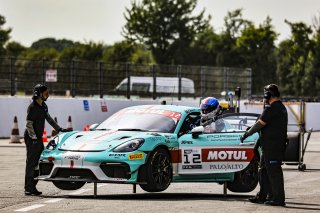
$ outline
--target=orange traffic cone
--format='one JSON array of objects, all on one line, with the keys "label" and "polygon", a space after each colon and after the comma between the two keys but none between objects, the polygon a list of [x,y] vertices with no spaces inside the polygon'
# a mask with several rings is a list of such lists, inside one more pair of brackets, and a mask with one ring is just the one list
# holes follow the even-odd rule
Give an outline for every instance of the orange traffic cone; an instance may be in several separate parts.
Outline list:
[{"label": "orange traffic cone", "polygon": [[42,138],[42,142],[48,142],[47,134],[45,128],[43,134]]},{"label": "orange traffic cone", "polygon": [[[53,128],[51,135],[51,137],[53,137],[59,133]],[[54,118],[54,119],[57,124],[57,117]]]},{"label": "orange traffic cone", "polygon": [[71,116],[68,117],[67,128],[66,129],[70,131],[73,131],[72,123],[71,118]]},{"label": "orange traffic cone", "polygon": [[84,131],[89,131],[90,129],[90,125],[88,124],[86,124],[85,128],[84,126]]},{"label": "orange traffic cone", "polygon": [[15,115],[14,120],[14,121],[12,129],[11,135],[10,139],[11,137],[10,143],[21,143],[20,139],[18,125],[17,118]]}]

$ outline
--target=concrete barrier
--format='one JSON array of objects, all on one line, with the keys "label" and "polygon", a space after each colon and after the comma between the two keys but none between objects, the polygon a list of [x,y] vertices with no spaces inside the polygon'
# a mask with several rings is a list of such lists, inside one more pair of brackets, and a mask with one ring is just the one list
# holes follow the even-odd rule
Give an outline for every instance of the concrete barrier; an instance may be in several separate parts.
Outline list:
[{"label": "concrete barrier", "polygon": [[[60,126],[66,129],[67,125],[68,117],[71,116],[74,130],[83,130],[86,124],[100,123],[118,110],[129,106],[147,104],[160,104],[162,100],[117,100],[119,99],[112,100],[93,98],[64,98],[50,97],[47,102],[49,112],[52,117],[57,117]],[[12,120],[16,115],[19,121],[20,136],[22,137],[24,132],[26,123],[27,107],[32,101],[30,97],[1,96],[0,99],[0,138],[6,138],[10,137],[12,124]],[[313,127],[315,131],[320,131],[320,120],[318,119],[320,115],[320,103],[306,103],[306,124],[307,128]],[[243,100],[241,103],[241,112],[250,112],[261,113],[263,109],[261,105],[245,105]],[[167,104],[191,106],[195,107],[199,106],[199,100],[175,101],[167,100]],[[289,115],[289,123],[297,123],[296,117],[291,112]],[[53,128],[46,122],[46,127],[47,133],[51,133]]]}]

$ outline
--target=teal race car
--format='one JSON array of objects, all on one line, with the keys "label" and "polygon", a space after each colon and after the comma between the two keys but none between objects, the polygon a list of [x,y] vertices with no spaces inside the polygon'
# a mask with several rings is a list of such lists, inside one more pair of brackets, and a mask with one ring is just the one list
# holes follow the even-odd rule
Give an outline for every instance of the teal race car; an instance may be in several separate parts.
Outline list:
[{"label": "teal race car", "polygon": [[184,106],[162,105],[142,105],[125,108],[117,112],[100,124],[93,127],[88,131],[77,131],[62,133],[52,139],[46,147],[41,156],[39,164],[40,175],[38,179],[52,182],[57,188],[65,190],[75,190],[80,188],[86,183],[124,183],[138,185],[147,192],[159,192],[165,190],[173,182],[210,182],[225,183],[229,190],[235,192],[249,192],[255,189],[258,182],[258,164],[260,156],[257,146],[259,134],[254,134],[241,143],[240,138],[244,131],[256,121],[259,115],[248,113],[227,113],[220,116],[216,122],[217,129],[213,132],[207,133],[200,124],[200,109]]}]

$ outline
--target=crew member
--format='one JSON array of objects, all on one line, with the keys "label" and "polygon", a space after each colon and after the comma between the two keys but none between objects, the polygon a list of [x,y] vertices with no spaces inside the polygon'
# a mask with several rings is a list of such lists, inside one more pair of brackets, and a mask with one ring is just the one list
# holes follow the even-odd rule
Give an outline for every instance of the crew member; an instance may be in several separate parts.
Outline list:
[{"label": "crew member", "polygon": [[33,102],[29,106],[27,112],[26,125],[26,129],[24,135],[24,142],[25,140],[27,154],[26,159],[25,182],[25,195],[40,195],[43,193],[36,189],[37,180],[33,179],[39,175],[38,163],[42,150],[43,152],[44,146],[42,140],[43,130],[44,132],[45,119],[57,132],[64,132],[69,131],[60,127],[49,114],[47,105],[45,103],[49,96],[49,94],[47,86],[41,84],[37,84],[33,90]]},{"label": "crew member", "polygon": [[221,120],[217,120],[217,117],[222,114],[223,109],[222,108],[219,103],[219,102],[216,98],[212,97],[207,97],[201,101],[200,107],[201,111],[201,118],[200,125],[204,127],[204,132],[206,133],[219,132],[224,128],[224,124]]},{"label": "crew member", "polygon": [[[241,136],[241,141],[245,140],[249,136],[256,132],[261,131],[260,141],[263,154],[261,157],[261,164],[259,170],[259,178],[260,190],[256,196],[252,198],[249,198],[249,201],[255,203],[263,203],[268,205],[281,206],[285,206],[285,198],[283,172],[281,166],[284,158],[287,139],[287,130],[288,118],[287,111],[280,99],[280,93],[277,85],[271,84],[264,87],[264,99],[266,106],[258,121],[247,131]],[[266,199],[268,195],[269,199]]]}]

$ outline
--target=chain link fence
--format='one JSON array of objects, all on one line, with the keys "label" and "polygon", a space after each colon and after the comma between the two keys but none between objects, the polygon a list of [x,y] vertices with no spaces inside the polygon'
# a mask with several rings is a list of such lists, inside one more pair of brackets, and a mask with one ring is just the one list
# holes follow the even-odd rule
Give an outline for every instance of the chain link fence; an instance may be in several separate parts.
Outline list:
[{"label": "chain link fence", "polygon": [[21,58],[0,58],[0,93],[14,95],[18,94],[31,95],[33,87],[39,83],[43,83],[49,86],[50,90],[50,94],[62,96],[87,96],[112,97],[125,97],[129,99],[133,97],[150,98],[155,99],[163,97],[170,97],[180,99],[190,97],[194,98],[210,96],[221,97],[221,92],[233,91],[237,87],[241,87],[242,91],[242,98],[247,98],[251,97],[251,90],[252,80],[251,69],[247,68],[214,67],[204,66],[164,65],[145,65],[125,63],[110,64],[102,62],[95,62],[74,60],[70,61],[61,61],[41,59],[37,60]]}]

